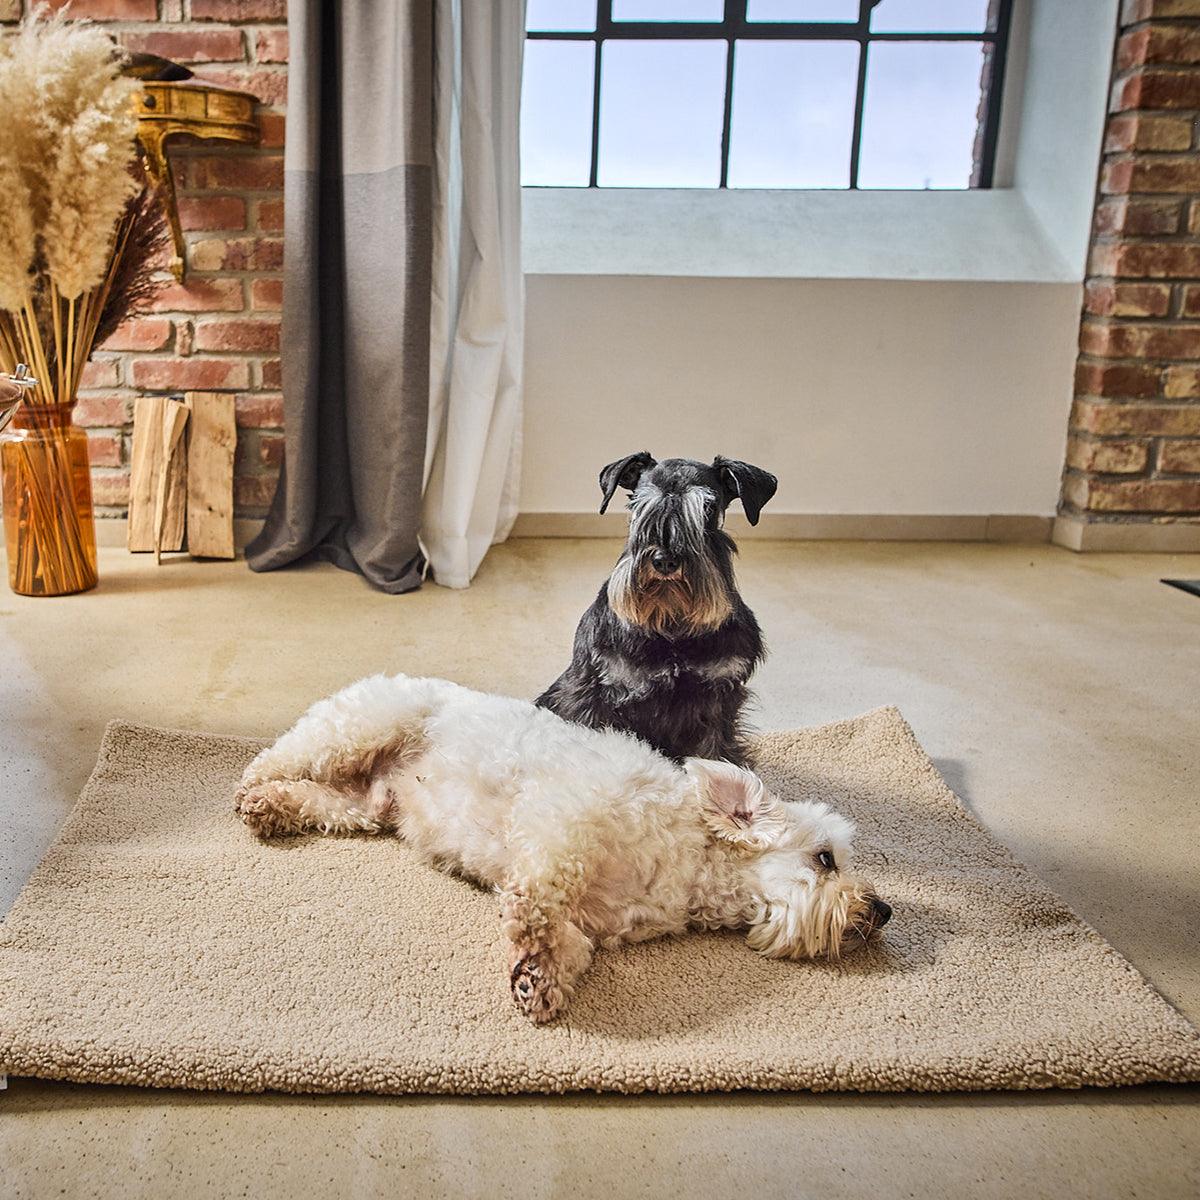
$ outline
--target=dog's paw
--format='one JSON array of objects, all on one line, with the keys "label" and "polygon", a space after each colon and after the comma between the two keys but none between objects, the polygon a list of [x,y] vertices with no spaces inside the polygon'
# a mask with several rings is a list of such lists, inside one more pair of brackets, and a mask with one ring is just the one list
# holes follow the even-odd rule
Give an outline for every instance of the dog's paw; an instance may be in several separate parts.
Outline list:
[{"label": "dog's paw", "polygon": [[292,819],[280,805],[276,787],[269,785],[240,788],[235,797],[234,809],[250,830],[260,838],[272,838],[292,831]]},{"label": "dog's paw", "polygon": [[511,971],[511,989],[514,1000],[522,1013],[536,1024],[541,1024],[551,1021],[560,1013],[564,1000],[563,992],[543,968],[538,955],[531,955],[518,961]]}]

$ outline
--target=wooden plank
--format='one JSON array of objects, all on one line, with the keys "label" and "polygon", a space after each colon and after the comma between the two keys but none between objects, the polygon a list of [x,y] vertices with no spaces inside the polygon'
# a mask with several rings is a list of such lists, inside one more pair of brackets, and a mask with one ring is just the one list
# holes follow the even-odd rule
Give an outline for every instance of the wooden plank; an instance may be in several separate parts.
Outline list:
[{"label": "wooden plank", "polygon": [[153,551],[155,547],[155,517],[158,482],[162,465],[162,435],[164,410],[166,398],[159,396],[140,396],[135,399],[127,543],[130,551],[137,552]]},{"label": "wooden plank", "polygon": [[194,557],[233,559],[235,555],[233,529],[233,487],[236,440],[235,404],[233,396],[219,393],[192,393],[187,396],[191,411],[187,480],[187,540],[189,553]]},{"label": "wooden plank", "polygon": [[184,435],[190,412],[188,405],[172,398],[164,406],[162,426],[162,450],[156,498],[155,533],[155,548],[156,562],[161,560],[161,550],[177,551],[182,549],[184,544],[187,497],[187,459]]}]

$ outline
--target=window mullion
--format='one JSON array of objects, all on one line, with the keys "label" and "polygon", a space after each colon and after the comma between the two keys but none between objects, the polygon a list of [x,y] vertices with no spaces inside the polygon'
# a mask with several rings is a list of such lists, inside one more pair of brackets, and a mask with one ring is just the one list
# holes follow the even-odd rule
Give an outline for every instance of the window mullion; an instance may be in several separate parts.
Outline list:
[{"label": "window mullion", "polygon": [[719,186],[722,190],[728,186],[728,177],[735,49],[735,42],[745,25],[748,0],[725,0],[723,30],[727,44],[725,81]]},{"label": "window mullion", "polygon": [[597,0],[597,17],[595,41],[593,92],[590,174],[589,186],[593,188],[598,187],[598,174],[602,49],[605,38],[611,34],[612,20],[612,0]]},{"label": "window mullion", "polygon": [[854,116],[851,139],[850,156],[849,189],[856,191],[858,187],[858,179],[866,82],[870,21],[871,11],[880,0],[860,0],[859,17],[857,25],[857,35],[859,46],[859,57],[856,87]]},{"label": "window mullion", "polygon": [[994,181],[994,170],[999,131],[1012,4],[1012,0],[1000,0],[994,41],[991,44],[991,58],[986,83],[986,106],[981,151],[979,156],[980,170],[976,186],[991,189]]}]

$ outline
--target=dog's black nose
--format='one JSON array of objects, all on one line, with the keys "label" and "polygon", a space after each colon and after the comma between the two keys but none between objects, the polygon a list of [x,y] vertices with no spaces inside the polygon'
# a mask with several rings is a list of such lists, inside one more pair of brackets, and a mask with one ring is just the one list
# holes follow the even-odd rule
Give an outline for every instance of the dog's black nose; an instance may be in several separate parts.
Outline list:
[{"label": "dog's black nose", "polygon": [[657,549],[652,555],[651,560],[652,565],[657,572],[663,575],[672,575],[679,569],[679,560],[667,552]]},{"label": "dog's black nose", "polygon": [[893,911],[891,906],[877,897],[871,900],[875,926],[879,927],[885,924],[890,920]]}]

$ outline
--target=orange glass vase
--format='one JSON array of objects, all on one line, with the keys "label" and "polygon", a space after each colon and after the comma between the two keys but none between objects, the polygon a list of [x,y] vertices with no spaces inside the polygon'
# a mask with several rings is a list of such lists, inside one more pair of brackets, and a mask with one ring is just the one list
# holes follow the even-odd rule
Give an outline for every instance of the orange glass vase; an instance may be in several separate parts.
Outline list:
[{"label": "orange glass vase", "polygon": [[56,596],[89,590],[97,584],[95,530],[86,434],[71,423],[73,403],[51,405],[26,402],[18,409],[10,426],[0,436],[0,474],[9,582],[15,593],[32,596]]}]

